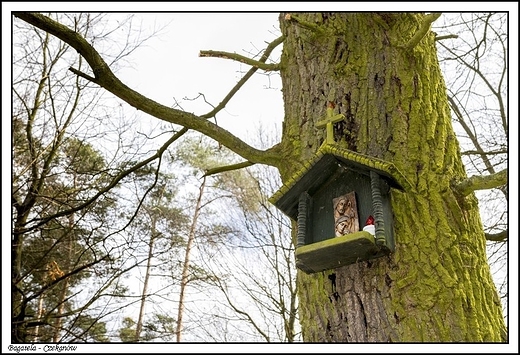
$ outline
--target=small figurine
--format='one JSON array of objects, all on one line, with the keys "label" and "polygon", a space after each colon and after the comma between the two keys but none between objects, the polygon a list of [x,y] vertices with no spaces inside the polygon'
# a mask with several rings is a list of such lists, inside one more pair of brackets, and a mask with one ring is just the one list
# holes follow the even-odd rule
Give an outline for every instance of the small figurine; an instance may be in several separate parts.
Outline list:
[{"label": "small figurine", "polygon": [[371,214],[367,219],[365,225],[363,229],[363,231],[366,231],[375,236],[375,221],[373,216]]}]

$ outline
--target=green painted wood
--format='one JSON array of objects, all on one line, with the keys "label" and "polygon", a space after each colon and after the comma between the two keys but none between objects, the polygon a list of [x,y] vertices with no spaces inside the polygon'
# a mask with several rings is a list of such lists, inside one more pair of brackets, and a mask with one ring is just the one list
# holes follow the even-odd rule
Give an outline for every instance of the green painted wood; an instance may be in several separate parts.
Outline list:
[{"label": "green painted wood", "polygon": [[300,197],[298,208],[297,234],[296,248],[297,248],[306,244],[306,237],[308,233],[308,226],[311,220],[310,216],[311,196],[307,192],[303,192]]},{"label": "green painted wood", "polygon": [[[344,149],[332,144],[323,144],[313,159],[304,163],[303,168],[292,177],[271,197],[270,202],[291,218],[297,222],[298,227],[296,251],[297,267],[308,273],[321,271],[354,263],[358,261],[379,257],[395,251],[395,243],[393,233],[393,216],[390,198],[390,188],[408,191],[414,190],[407,180],[392,163]],[[335,238],[334,225],[333,200],[337,197],[353,191],[356,193],[356,200],[360,230],[364,227],[365,221],[370,215],[374,216],[379,243],[377,245],[373,236],[363,231]]]},{"label": "green painted wood", "polygon": [[356,201],[359,219],[360,229],[364,226],[364,223],[369,215],[373,214],[370,181],[367,177],[347,168],[339,167],[334,175],[330,177],[322,187],[312,195],[311,216],[312,224],[309,224],[308,237],[306,240],[306,244],[317,242],[333,237],[335,235],[334,231],[335,221],[334,223],[333,199],[346,193],[353,191],[356,193]]},{"label": "green painted wood", "polygon": [[390,187],[405,191],[413,191],[413,187],[397,168],[392,163],[345,149],[332,144],[324,144],[316,153],[313,159],[304,163],[304,166],[281,187],[269,200],[272,203],[289,217],[296,221],[298,213],[298,201],[301,193],[306,191],[312,196],[314,192],[318,189],[335,173],[339,166],[345,166],[367,176],[373,171],[379,174],[386,184]]},{"label": "green painted wood", "polygon": [[339,237],[330,238],[323,241],[307,245],[297,248],[295,254],[297,267],[308,274],[324,271],[367,260],[387,255],[388,250],[382,250],[376,246],[374,237],[370,233],[363,231],[362,231]]}]

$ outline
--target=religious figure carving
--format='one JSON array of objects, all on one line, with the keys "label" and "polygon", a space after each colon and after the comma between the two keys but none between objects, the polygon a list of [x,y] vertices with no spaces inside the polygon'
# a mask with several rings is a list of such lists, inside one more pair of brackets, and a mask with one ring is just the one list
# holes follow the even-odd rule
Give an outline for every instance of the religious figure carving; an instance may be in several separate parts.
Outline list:
[{"label": "religious figure carving", "polygon": [[359,223],[356,199],[355,192],[353,191],[351,192],[333,199],[334,212],[335,226],[335,236],[341,236],[347,234],[353,233],[359,231]]}]

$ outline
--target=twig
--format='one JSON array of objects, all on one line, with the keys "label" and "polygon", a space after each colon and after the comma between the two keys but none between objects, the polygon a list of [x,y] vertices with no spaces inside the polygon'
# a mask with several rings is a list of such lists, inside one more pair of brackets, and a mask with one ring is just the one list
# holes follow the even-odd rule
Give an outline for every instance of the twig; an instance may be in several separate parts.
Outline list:
[{"label": "twig", "polygon": [[[211,111],[199,117],[203,118],[207,118],[214,117],[219,111],[223,109],[226,105],[236,93],[258,69],[258,67],[252,67],[239,81],[220,103]],[[268,58],[272,51],[280,44],[284,41],[285,37],[281,36],[269,44],[265,50],[263,55],[259,60],[259,62],[265,62]]]},{"label": "twig", "polygon": [[269,64],[249,58],[240,54],[221,51],[206,50],[201,52],[200,50],[199,57],[214,57],[218,58],[229,59],[241,62],[266,71],[273,71],[281,69],[279,64]]},{"label": "twig", "polygon": [[223,166],[206,170],[205,174],[202,176],[205,177],[227,171],[237,170],[251,166],[255,164],[249,161],[244,161],[246,162],[243,162],[226,166]]},{"label": "twig", "polygon": [[437,36],[435,37],[435,41],[438,41],[448,39],[455,39],[459,37],[458,35],[454,34],[448,34],[450,35]]}]

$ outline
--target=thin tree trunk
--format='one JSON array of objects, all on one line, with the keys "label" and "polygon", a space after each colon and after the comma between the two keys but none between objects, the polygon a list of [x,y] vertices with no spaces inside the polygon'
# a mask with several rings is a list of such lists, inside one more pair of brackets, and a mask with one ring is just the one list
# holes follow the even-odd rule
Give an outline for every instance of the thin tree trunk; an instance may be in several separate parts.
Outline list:
[{"label": "thin tree trunk", "polygon": [[[59,342],[61,333],[62,319],[62,315],[65,309],[65,304],[70,280],[67,278],[62,281],[62,289],[58,300],[59,304],[56,316],[56,320],[54,326],[53,342]],[[73,212],[68,218],[68,234],[67,238],[68,246],[67,245],[68,257],[62,260],[66,263],[65,268],[62,272],[68,273],[72,267],[71,263],[75,253],[75,215]],[[73,174],[73,188],[76,192],[77,177],[75,171]]]},{"label": "thin tree trunk", "polygon": [[[14,220],[13,236],[11,241],[12,285],[11,291],[12,293],[12,343],[26,342],[27,331],[25,321],[27,304],[24,299],[24,295],[18,287],[22,272],[22,262],[25,234],[24,230],[30,213],[40,191],[38,191],[38,181],[44,176],[39,176],[34,164],[31,172],[33,183],[28,192],[23,202],[17,200],[15,205],[16,213]],[[32,108],[29,116],[26,129],[31,158],[35,161],[37,160],[37,154],[34,142],[32,128],[41,104],[47,77],[47,48],[49,36],[45,34],[45,40],[42,44],[42,58],[43,68],[41,76],[35,95]]]},{"label": "thin tree trunk", "polygon": [[60,340],[62,321],[62,315],[64,311],[65,307],[65,301],[68,289],[69,282],[68,278],[63,280],[62,290],[61,290],[58,302],[59,302],[59,306],[57,310],[56,317],[56,319],[54,323],[53,342],[59,342]]},{"label": "thin tree trunk", "polygon": [[148,291],[148,286],[151,270],[151,263],[153,255],[153,250],[155,238],[156,228],[156,219],[152,214],[152,219],[151,238],[150,236],[148,255],[146,268],[141,299],[140,310],[139,315],[136,326],[135,341],[139,341],[143,325],[144,312],[146,299],[146,295]]},{"label": "thin tree trunk", "polygon": [[199,189],[199,193],[193,218],[189,233],[186,249],[185,257],[181,279],[178,312],[176,332],[176,341],[179,342],[181,341],[182,324],[182,320],[184,311],[184,306],[185,290],[189,280],[189,267],[191,250],[195,236],[196,227],[198,218],[200,214],[202,199],[204,191],[206,181],[206,177],[205,175]]},{"label": "thin tree trunk", "polygon": [[[38,321],[40,321],[42,317],[43,313],[43,303],[44,295],[43,293],[39,296],[38,301],[37,320]],[[37,342],[39,337],[39,330],[40,326],[38,324],[35,328],[33,342]]]},{"label": "thin tree trunk", "polygon": [[[59,293],[58,306],[57,311],[55,316],[56,318],[54,323],[53,342],[59,342],[61,335],[61,329],[63,321],[62,313],[64,313],[66,300],[69,284],[69,278],[65,278],[59,285],[61,286],[61,292]],[[74,222],[74,217],[73,213],[69,218],[69,230],[68,243],[68,258],[63,260],[70,264],[70,261],[74,255],[73,250],[73,232],[72,230]],[[66,273],[70,271],[70,266],[67,264],[64,270],[59,268],[59,264],[55,263],[57,270],[54,270],[60,273],[59,275],[54,274],[53,278],[59,277],[62,273]]]}]

